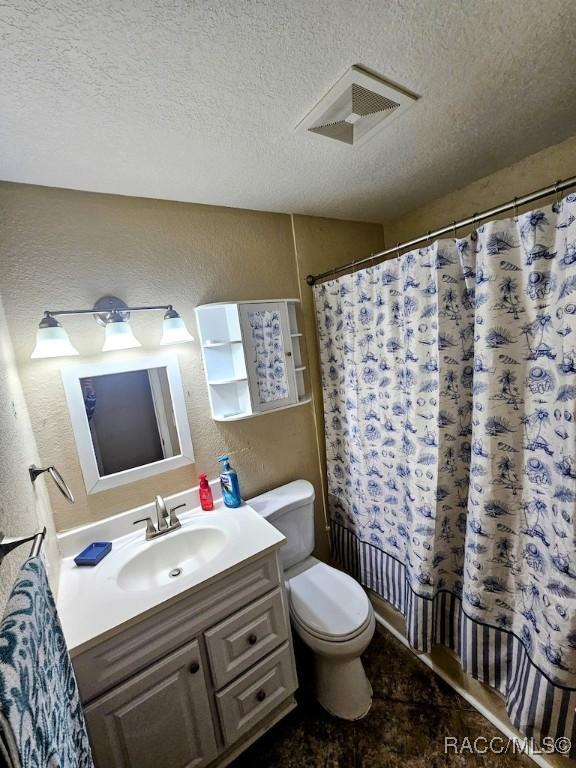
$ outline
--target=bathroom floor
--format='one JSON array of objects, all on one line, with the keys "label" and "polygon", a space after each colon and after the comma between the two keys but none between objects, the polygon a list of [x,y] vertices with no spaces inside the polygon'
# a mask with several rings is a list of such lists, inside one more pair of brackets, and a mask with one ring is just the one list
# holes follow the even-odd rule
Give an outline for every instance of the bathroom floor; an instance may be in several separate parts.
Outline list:
[{"label": "bathroom floor", "polygon": [[508,754],[444,754],[444,736],[454,736],[460,743],[465,736],[472,742],[480,735],[488,740],[501,733],[394,638],[378,626],[373,640],[364,657],[365,668],[374,690],[373,704],[369,715],[361,721],[350,723],[333,719],[317,704],[304,677],[309,672],[299,663],[300,689],[297,696],[300,706],[232,763],[231,768],[393,768],[402,766],[436,768],[475,766],[506,768],[535,765],[528,757]]}]

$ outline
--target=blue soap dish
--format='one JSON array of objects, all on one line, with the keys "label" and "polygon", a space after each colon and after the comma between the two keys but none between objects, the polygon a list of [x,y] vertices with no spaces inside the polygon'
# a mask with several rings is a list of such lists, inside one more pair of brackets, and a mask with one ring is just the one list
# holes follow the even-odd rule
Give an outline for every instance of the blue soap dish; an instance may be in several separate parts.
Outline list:
[{"label": "blue soap dish", "polygon": [[77,566],[95,566],[112,550],[112,542],[93,542],[73,559]]}]

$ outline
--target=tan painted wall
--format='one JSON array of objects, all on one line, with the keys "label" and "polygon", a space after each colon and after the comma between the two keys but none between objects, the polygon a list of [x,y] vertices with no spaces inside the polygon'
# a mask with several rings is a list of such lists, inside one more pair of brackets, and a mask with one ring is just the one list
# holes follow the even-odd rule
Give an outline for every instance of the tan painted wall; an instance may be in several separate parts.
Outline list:
[{"label": "tan painted wall", "polygon": [[[388,247],[398,242],[413,238],[432,230],[448,225],[450,222],[468,217],[479,211],[485,210],[551,184],[556,180],[570,177],[576,175],[576,135],[563,142],[547,148],[495,173],[482,178],[464,187],[421,208],[414,210],[385,226],[385,236]],[[510,217],[508,212],[504,217]]]},{"label": "tan painted wall", "polygon": [[[99,296],[112,292],[131,304],[173,303],[197,338],[193,307],[211,301],[298,297],[300,289],[291,217],[287,215],[96,194],[5,183],[0,185],[0,214],[4,222],[0,252],[6,308],[23,385],[42,459],[58,465],[76,494],[77,504],[69,507],[51,491],[57,529],[61,530],[113,514],[150,501],[156,493],[171,494],[193,485],[199,472],[217,473],[215,457],[225,451],[230,454],[246,497],[299,477],[311,480],[317,489],[319,554],[324,552],[319,456],[311,404],[235,423],[223,424],[211,420],[198,343],[180,346],[178,352],[197,464],[89,497],[84,488],[59,371],[66,360],[29,360],[37,325],[45,309],[90,307]],[[298,218],[301,270],[322,270],[334,251],[339,259],[367,246],[360,238],[365,227],[371,243],[382,226]],[[68,318],[65,323],[73,343],[86,355],[99,355],[103,331],[89,318]],[[135,356],[157,351],[162,315],[133,315],[132,326],[144,349],[117,354]],[[304,286],[306,328],[311,334],[310,289]],[[86,361],[84,357],[71,359],[73,364]]]},{"label": "tan painted wall", "polygon": [[[15,362],[12,344],[8,331],[3,305],[0,297],[0,531],[7,537],[25,536],[35,533],[44,525],[49,529],[44,548],[48,563],[48,571],[53,590],[57,584],[59,558],[57,553],[50,504],[46,488],[46,481],[42,476],[32,485],[28,472],[29,464],[40,463],[28,412]],[[0,567],[0,616],[3,610],[19,566],[28,556],[31,545],[25,544],[7,556]]]}]

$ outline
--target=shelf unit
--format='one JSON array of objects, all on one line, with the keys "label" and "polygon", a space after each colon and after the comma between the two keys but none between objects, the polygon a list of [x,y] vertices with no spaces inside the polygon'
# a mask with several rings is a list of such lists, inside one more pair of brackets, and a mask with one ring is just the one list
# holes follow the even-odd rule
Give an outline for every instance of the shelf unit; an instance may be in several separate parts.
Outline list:
[{"label": "shelf unit", "polygon": [[[212,416],[216,421],[235,421],[310,402],[306,379],[306,366],[303,360],[303,334],[299,328],[297,299],[274,300],[215,303],[196,307],[196,313]],[[262,370],[271,369],[271,352],[267,350],[262,363],[262,333],[260,328],[252,329],[255,322],[268,322],[275,317],[274,358],[280,365],[282,388],[270,397],[262,396]]]}]

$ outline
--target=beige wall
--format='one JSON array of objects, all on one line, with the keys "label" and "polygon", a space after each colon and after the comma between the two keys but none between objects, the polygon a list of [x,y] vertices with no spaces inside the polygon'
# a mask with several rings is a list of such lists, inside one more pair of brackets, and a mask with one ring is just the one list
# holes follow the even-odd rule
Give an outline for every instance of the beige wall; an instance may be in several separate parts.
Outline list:
[{"label": "beige wall", "polygon": [[[197,464],[99,494],[86,495],[60,378],[61,365],[71,364],[66,359],[30,360],[36,328],[44,310],[91,306],[98,297],[112,292],[131,304],[173,303],[197,338],[193,307],[210,301],[297,297],[300,293],[299,271],[317,271],[332,263],[332,254],[344,260],[380,241],[381,226],[296,217],[300,262],[296,263],[292,219],[287,215],[96,194],[5,183],[0,185],[0,211],[4,223],[0,251],[6,309],[24,389],[42,460],[58,465],[77,496],[76,505],[69,506],[51,491],[56,527],[61,530],[107,516],[150,501],[156,493],[171,494],[193,485],[199,472],[217,473],[215,456],[228,451],[240,477],[243,493],[247,497],[296,478],[307,478],[317,489],[319,553],[325,553],[319,457],[312,404],[226,425],[211,420],[198,343],[180,346],[178,352]],[[99,357],[103,331],[89,318],[68,318],[65,323],[73,343],[85,354]],[[135,356],[157,351],[162,315],[142,314],[131,319],[134,330],[144,349],[117,354]],[[308,348],[315,343],[310,289],[304,284],[303,292]],[[73,364],[86,361],[83,357],[71,359]]]},{"label": "beige wall", "polygon": [[576,175],[576,136],[529,156],[510,166],[476,181],[425,206],[412,211],[384,227],[387,246],[406,240],[447,225],[456,220],[468,217],[479,211],[487,209],[551,184],[558,179],[563,179]]},{"label": "beige wall", "polygon": [[[47,556],[49,577],[54,590],[57,583],[59,557],[57,553],[51,511],[44,477],[40,477],[33,486],[27,470],[31,463],[40,463],[29,416],[16,366],[2,301],[0,297],[0,532],[9,537],[26,536],[34,533],[46,525],[49,531],[43,549]],[[26,544],[7,556],[0,567],[0,616],[3,611],[5,603],[20,565],[29,555],[30,545]]]},{"label": "beige wall", "polygon": [[[295,216],[77,192],[13,184],[0,184],[0,210],[3,222],[0,256],[2,290],[23,385],[42,460],[60,465],[77,496],[77,505],[69,506],[50,490],[57,528],[63,529],[147,502],[157,492],[169,494],[191,486],[200,471],[216,474],[214,457],[225,450],[231,453],[241,478],[246,497],[298,476],[309,478],[321,490],[319,455],[323,457],[323,430],[312,295],[304,277],[362,257],[383,247],[382,226],[302,216]],[[88,497],[84,490],[60,378],[61,360],[29,361],[36,327],[44,308],[88,307],[101,295],[114,292],[130,303],[173,302],[194,331],[194,306],[213,300],[278,298],[301,295],[315,407],[305,406],[242,422],[223,424],[211,421],[198,345],[182,345],[179,353],[196,456],[196,465]],[[549,183],[553,179],[576,174],[576,137],[541,152],[386,225],[386,243],[401,240]],[[102,331],[87,319],[70,318],[66,324],[73,342],[88,355],[98,355]],[[157,349],[161,318],[141,315],[132,320],[145,354]],[[318,535],[324,527],[318,504]]]}]

